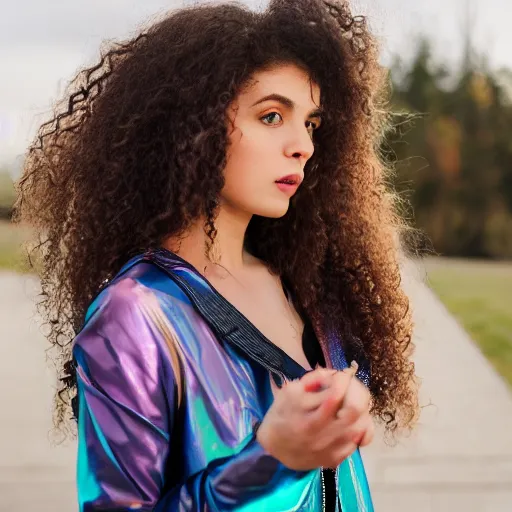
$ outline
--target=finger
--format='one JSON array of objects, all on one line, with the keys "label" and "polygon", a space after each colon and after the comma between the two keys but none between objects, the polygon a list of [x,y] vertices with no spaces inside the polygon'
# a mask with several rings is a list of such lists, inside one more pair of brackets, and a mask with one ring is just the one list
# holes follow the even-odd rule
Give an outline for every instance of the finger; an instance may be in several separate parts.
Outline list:
[{"label": "finger", "polygon": [[349,436],[350,440],[359,446],[362,441],[368,430],[372,428],[373,422],[369,414],[367,414],[362,417],[354,424],[350,427],[348,429],[347,435]]},{"label": "finger", "polygon": [[364,414],[368,413],[370,406],[370,394],[366,387],[356,378],[351,380],[350,384],[346,392],[342,405],[337,414],[338,418],[343,420],[347,424],[351,423]]},{"label": "finger", "polygon": [[373,422],[369,414],[367,414],[360,418],[354,423],[349,426],[340,425],[339,420],[336,422],[338,426],[338,430],[335,438],[332,442],[331,449],[335,452],[345,445],[354,443],[357,447],[364,437],[366,433],[373,426]]},{"label": "finger", "polygon": [[354,408],[343,407],[337,411],[336,416],[339,421],[340,419],[341,425],[345,428],[353,424],[358,421],[358,420],[362,414]]},{"label": "finger", "polygon": [[325,450],[329,452],[337,451],[336,450],[343,441],[349,441],[350,439],[340,438],[346,430],[347,427],[342,424],[339,420],[335,419],[334,421],[330,420],[330,423],[323,428],[319,429],[317,434],[315,437],[315,445],[318,450]]},{"label": "finger", "polygon": [[332,421],[342,402],[354,374],[353,370],[346,370],[348,371],[338,372],[332,376],[331,384],[325,397],[322,403],[315,412],[315,417],[312,422],[321,425],[328,421]]},{"label": "finger", "polygon": [[368,416],[349,426],[345,425],[339,420],[336,419],[323,428],[318,430],[314,439],[314,446],[317,451],[324,451],[327,453],[337,453],[343,445],[353,443],[357,445],[359,441],[363,438],[366,432],[374,425],[368,413]]},{"label": "finger", "polygon": [[331,397],[333,404],[337,405],[337,409],[339,409],[343,403],[350,388],[356,372],[354,368],[350,367],[342,371],[339,371],[334,374],[331,379]]},{"label": "finger", "polygon": [[275,394],[274,403],[279,404],[283,406],[287,409],[297,407],[301,402],[303,393],[302,386],[299,380],[294,380],[290,381],[286,381],[281,388],[277,390]]},{"label": "finger", "polygon": [[339,466],[342,462],[357,450],[358,446],[353,442],[349,442],[337,448],[337,450],[330,452],[326,466],[329,467],[335,467]]},{"label": "finger", "polygon": [[318,391],[312,392],[304,392],[301,399],[301,404],[303,411],[307,412],[311,412],[319,408],[330,396],[331,392],[330,388],[326,388]]},{"label": "finger", "polygon": [[359,440],[358,445],[362,447],[369,445],[373,440],[375,433],[375,426],[373,420],[371,420],[369,425],[367,429],[361,439]]},{"label": "finger", "polygon": [[332,381],[332,378],[338,371],[330,369],[318,369],[308,373],[301,379],[301,383],[303,386],[302,407],[304,411],[311,411],[318,408],[329,395]]},{"label": "finger", "polygon": [[309,372],[304,375],[300,380],[306,392],[312,392],[319,391],[326,388],[330,386],[331,381],[332,377],[336,373],[336,370],[321,368]]}]

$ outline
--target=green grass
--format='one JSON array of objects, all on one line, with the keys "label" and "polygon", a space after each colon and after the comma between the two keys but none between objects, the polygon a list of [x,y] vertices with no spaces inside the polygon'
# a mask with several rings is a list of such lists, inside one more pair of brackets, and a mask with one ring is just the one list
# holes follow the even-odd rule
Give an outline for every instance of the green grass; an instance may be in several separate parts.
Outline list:
[{"label": "green grass", "polygon": [[0,269],[17,271],[18,272],[27,272],[29,268],[28,264],[22,244],[28,240],[30,235],[30,229],[14,225],[7,221],[0,221]]},{"label": "green grass", "polygon": [[512,263],[492,263],[461,260],[431,259],[426,266],[430,285],[448,309],[461,323],[499,373],[512,385]]}]

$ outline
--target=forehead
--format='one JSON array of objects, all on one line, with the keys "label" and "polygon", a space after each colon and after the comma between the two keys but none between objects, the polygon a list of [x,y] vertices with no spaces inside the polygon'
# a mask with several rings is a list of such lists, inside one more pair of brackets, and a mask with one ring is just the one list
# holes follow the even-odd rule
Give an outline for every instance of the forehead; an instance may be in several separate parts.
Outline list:
[{"label": "forehead", "polygon": [[271,94],[279,94],[290,99],[300,107],[308,109],[314,109],[320,106],[320,87],[313,81],[308,73],[299,67],[293,64],[284,64],[282,65],[277,65],[271,68],[255,72],[245,88],[240,92],[239,99],[240,103],[245,102],[253,102],[264,96]]}]

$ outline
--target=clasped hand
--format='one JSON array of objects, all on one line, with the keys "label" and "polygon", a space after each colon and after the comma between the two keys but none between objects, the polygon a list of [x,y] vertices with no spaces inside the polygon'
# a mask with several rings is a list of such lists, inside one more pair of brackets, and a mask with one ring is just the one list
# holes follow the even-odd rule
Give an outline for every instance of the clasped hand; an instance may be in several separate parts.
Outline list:
[{"label": "clasped hand", "polygon": [[276,392],[274,402],[265,416],[257,433],[257,439],[266,451],[292,470],[308,470],[320,467],[336,467],[360,446],[368,445],[374,437],[374,426],[370,413],[370,395],[367,389],[355,376],[356,367],[351,367],[343,371],[337,371],[319,368],[306,374],[303,378],[289,382]]}]

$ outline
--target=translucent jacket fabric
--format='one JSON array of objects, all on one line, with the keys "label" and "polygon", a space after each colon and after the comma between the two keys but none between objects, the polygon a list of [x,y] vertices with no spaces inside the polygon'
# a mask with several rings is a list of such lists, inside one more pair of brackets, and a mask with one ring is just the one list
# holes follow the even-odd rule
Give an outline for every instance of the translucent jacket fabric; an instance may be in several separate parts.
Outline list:
[{"label": "translucent jacket fabric", "polygon": [[[89,307],[84,326],[74,341],[73,349],[78,391],[78,448],[77,481],[80,512],[113,511],[165,512],[190,511],[239,511],[243,512],[324,511],[324,470],[292,471],[267,453],[256,440],[255,429],[272,403],[271,378],[279,385],[285,379],[300,378],[307,371],[273,344],[190,265],[173,253],[159,248],[133,258],[99,294]],[[337,511],[364,512],[374,510],[360,454],[356,452],[336,469]],[[316,332],[328,366],[341,369],[347,366],[339,340],[327,332]],[[368,376],[364,370],[357,376],[367,384]]]}]

